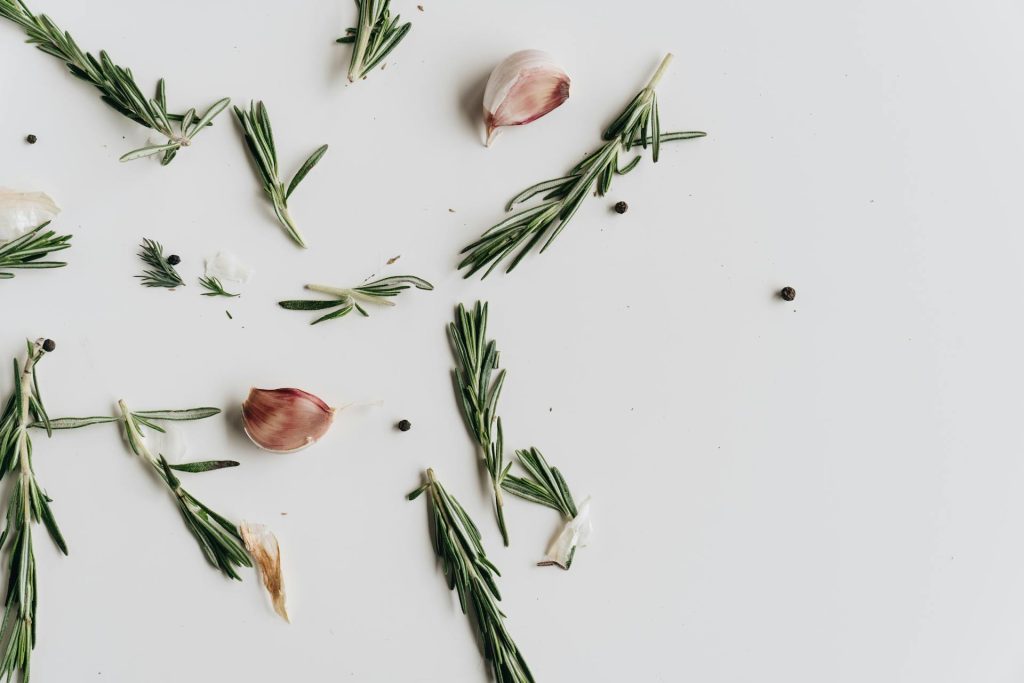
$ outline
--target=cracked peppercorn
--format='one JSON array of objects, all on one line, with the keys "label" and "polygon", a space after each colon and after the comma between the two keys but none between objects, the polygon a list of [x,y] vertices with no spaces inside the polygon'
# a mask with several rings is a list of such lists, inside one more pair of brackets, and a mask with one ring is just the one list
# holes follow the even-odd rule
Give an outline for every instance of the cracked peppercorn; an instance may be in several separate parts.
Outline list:
[{"label": "cracked peppercorn", "polygon": [[55,350],[56,346],[55,342],[51,339],[46,339],[43,343],[42,347],[44,351],[48,352],[52,352]]},{"label": "cracked peppercorn", "polygon": [[167,258],[167,263],[173,266],[177,265],[181,262],[181,258],[177,255],[173,254]]},{"label": "cracked peppercorn", "polygon": [[796,296],[796,290],[792,287],[787,286],[780,290],[779,294],[782,299],[786,301],[793,301]]},{"label": "cracked peppercorn", "polygon": [[615,212],[619,214],[624,214],[628,209],[628,204],[624,201],[619,201],[613,207]]},{"label": "cracked peppercorn", "polygon": [[401,431],[405,432],[411,429],[411,421],[404,419],[397,423],[397,428]]},{"label": "cracked peppercorn", "polygon": [[37,141],[37,136],[34,134],[29,134],[26,138],[26,142],[30,144],[35,144]]}]

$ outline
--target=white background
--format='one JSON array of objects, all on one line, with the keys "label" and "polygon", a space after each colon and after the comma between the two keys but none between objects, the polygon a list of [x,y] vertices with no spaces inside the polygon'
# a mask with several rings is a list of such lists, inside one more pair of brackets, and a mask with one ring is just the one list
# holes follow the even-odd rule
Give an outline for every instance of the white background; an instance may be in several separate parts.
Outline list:
[{"label": "white background", "polygon": [[[0,184],[51,193],[65,209],[54,227],[76,234],[62,271],[24,272],[0,285],[0,359],[22,354],[25,337],[53,336],[59,347],[39,368],[51,415],[104,413],[121,397],[140,409],[221,405],[225,416],[187,426],[193,457],[238,458],[241,468],[187,478],[191,490],[225,515],[271,524],[283,543],[293,625],[274,617],[252,572],[233,584],[206,565],[169,499],[109,425],[36,440],[36,467],[71,547],[65,559],[37,534],[40,598],[34,681],[478,681],[488,676],[471,631],[435,564],[428,541],[425,502],[402,499],[431,465],[477,520],[501,578],[510,629],[540,681],[861,682],[1019,681],[1024,673],[1024,436],[1021,431],[1021,216],[1023,9],[1019,2],[653,2],[452,2],[395,0],[414,27],[383,70],[350,87],[344,76],[349,50],[332,42],[356,16],[346,0],[292,3],[37,0],[86,49],[105,48],[148,89],[164,75],[172,109],[262,98],[271,112],[282,165],[289,173],[321,142],[332,148],[291,201],[311,249],[296,249],[276,226],[228,113],[166,169],[149,160],[118,164],[117,156],[146,142],[146,131],[117,115],[55,60],[24,45],[12,24],[0,24]],[[515,499],[506,504],[513,546],[502,549],[472,446],[453,400],[445,328],[455,303],[487,298],[508,379],[500,407],[510,447],[539,446],[580,495],[593,494],[598,537],[568,573],[533,566],[558,524],[554,512]],[[455,271],[458,250],[501,217],[503,202],[528,184],[560,175],[598,143],[600,130],[639,89],[667,50],[677,56],[659,91],[664,130],[708,130],[708,139],[665,145],[662,159],[615,180],[611,196],[589,201],[552,249],[508,275],[464,282]],[[548,117],[481,147],[478,110],[484,78],[504,55],[531,46],[557,53],[573,78],[571,99]],[[383,399],[383,407],[348,408],[322,443],[294,456],[260,453],[241,434],[237,408],[250,386],[301,386],[337,405]],[[380,272],[425,276],[437,290],[403,295],[397,308],[309,327],[310,315],[276,308],[312,280],[347,286]],[[195,283],[204,255],[233,249],[258,270],[239,300],[204,299]],[[153,237],[181,256],[188,287],[171,293],[138,286],[136,244]],[[793,304],[773,297],[784,284],[798,289]],[[624,217],[608,211],[619,198],[631,205]],[[408,434],[392,429],[401,417],[414,422]]]}]

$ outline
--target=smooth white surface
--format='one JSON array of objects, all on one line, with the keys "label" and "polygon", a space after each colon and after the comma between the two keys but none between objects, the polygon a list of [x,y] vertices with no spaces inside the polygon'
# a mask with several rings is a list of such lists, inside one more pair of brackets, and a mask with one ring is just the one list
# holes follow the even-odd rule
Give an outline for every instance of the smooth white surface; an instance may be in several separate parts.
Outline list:
[{"label": "smooth white surface", "polygon": [[[174,108],[259,97],[270,107],[283,168],[292,170],[321,142],[332,147],[291,202],[312,249],[294,249],[274,221],[228,115],[167,167],[116,158],[146,141],[146,132],[111,111],[51,58],[24,45],[13,26],[0,24],[0,184],[49,191],[64,207],[56,227],[76,233],[67,268],[0,283],[0,361],[22,352],[24,337],[53,336],[59,348],[39,369],[52,415],[103,413],[120,397],[141,409],[220,405],[227,416],[186,427],[196,457],[237,458],[242,468],[188,478],[189,487],[225,515],[271,524],[284,548],[292,626],[274,617],[253,574],[232,585],[206,566],[165,494],[107,426],[37,440],[37,468],[71,547],[68,559],[38,539],[40,606],[33,681],[485,681],[474,636],[430,555],[424,502],[402,499],[431,465],[479,522],[501,577],[509,626],[540,681],[1018,682],[1024,672],[1024,434],[1021,430],[1021,212],[1024,7],[1018,2],[630,2],[423,2],[394,1],[415,26],[382,73],[346,86],[347,48],[332,42],[355,17],[347,0],[294,3],[35,0],[87,49],[105,48],[149,89],[163,75]],[[514,499],[507,504],[513,546],[502,549],[472,448],[454,403],[444,328],[455,303],[487,298],[508,379],[501,405],[509,447],[537,446],[565,471],[578,496],[593,494],[597,537],[568,573],[532,567],[559,526],[552,512]],[[533,182],[560,175],[598,142],[599,131],[642,86],[666,50],[678,57],[658,90],[664,129],[707,129],[710,138],[666,146],[657,168],[646,161],[605,199],[589,201],[552,249],[510,275],[465,283],[454,270],[457,250],[499,218],[506,199]],[[553,114],[484,148],[479,144],[478,99],[490,68],[508,53],[529,46],[555,52],[574,79],[571,99]],[[249,446],[234,416],[250,385],[302,387],[338,404],[383,399],[383,408],[350,407],[320,445],[296,455],[266,455]],[[310,280],[350,286],[402,254],[389,272],[420,274],[438,289],[404,295],[397,307],[310,328],[308,315],[276,309]],[[226,247],[257,269],[241,300],[227,302],[198,296],[203,258]],[[136,245],[144,235],[181,254],[188,287],[172,293],[139,287]],[[772,297],[787,283],[799,291],[792,305]],[[619,198],[631,204],[624,217],[608,211]],[[391,429],[401,417],[414,422],[408,434]]]}]

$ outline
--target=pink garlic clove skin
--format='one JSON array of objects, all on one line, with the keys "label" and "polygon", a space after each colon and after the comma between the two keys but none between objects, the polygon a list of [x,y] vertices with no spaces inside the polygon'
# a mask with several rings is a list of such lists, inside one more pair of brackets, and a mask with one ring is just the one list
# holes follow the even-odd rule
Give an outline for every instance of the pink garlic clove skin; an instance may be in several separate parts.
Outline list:
[{"label": "pink garlic clove skin", "polygon": [[514,53],[501,62],[491,74],[485,88],[483,105],[487,136],[486,146],[490,146],[501,127],[527,124],[547,114],[559,106],[569,97],[570,78],[548,53],[531,49]]},{"label": "pink garlic clove skin", "polygon": [[264,389],[252,388],[242,407],[243,422],[246,434],[259,448],[278,453],[291,453],[305,448],[319,440],[329,429],[334,419],[335,409],[313,394],[294,388]]}]

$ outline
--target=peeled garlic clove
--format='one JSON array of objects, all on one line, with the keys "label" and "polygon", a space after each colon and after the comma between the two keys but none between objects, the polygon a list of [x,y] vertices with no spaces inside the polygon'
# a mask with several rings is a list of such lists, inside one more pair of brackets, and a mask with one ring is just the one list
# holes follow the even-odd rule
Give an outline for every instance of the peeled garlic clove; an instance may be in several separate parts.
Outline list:
[{"label": "peeled garlic clove", "polygon": [[14,240],[34,228],[53,219],[61,211],[53,199],[43,192],[20,192],[0,187],[0,243]]},{"label": "peeled garlic clove", "polygon": [[242,407],[245,432],[256,445],[268,451],[283,453],[298,451],[314,443],[326,433],[333,421],[335,410],[315,395],[295,388],[264,389],[252,388]]},{"label": "peeled garlic clove", "polygon": [[487,136],[487,146],[491,144],[500,127],[527,124],[543,116],[561,105],[569,96],[570,78],[548,53],[531,49],[514,53],[501,62],[491,74],[485,88],[483,104]]},{"label": "peeled garlic clove", "polygon": [[238,528],[246,549],[254,559],[259,569],[265,587],[272,600],[275,612],[290,623],[286,605],[286,595],[281,566],[281,555],[278,540],[271,530],[262,524],[243,522]]}]

